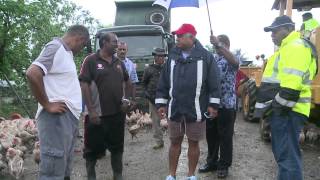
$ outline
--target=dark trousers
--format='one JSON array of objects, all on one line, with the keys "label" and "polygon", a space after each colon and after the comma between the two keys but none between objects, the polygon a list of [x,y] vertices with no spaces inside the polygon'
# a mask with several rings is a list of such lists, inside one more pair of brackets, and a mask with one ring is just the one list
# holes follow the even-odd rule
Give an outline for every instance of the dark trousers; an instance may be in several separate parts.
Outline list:
[{"label": "dark trousers", "polygon": [[85,117],[84,130],[85,130],[84,135],[84,155],[83,153],[84,158],[98,159],[104,156],[107,148],[111,153],[123,153],[124,147],[124,138],[125,114],[120,112],[114,115],[100,117],[101,121],[100,125],[92,124],[89,120],[88,116]]},{"label": "dark trousers", "polygon": [[216,165],[220,168],[228,168],[232,163],[233,141],[234,128],[235,116],[236,116],[235,109],[231,109],[221,108],[218,112],[218,118],[211,120],[207,120],[206,138],[207,140],[208,150],[207,163],[211,165]]},{"label": "dark trousers", "polygon": [[278,180],[303,180],[302,167],[302,161],[300,149],[299,144],[299,135],[303,127],[304,123],[307,119],[307,117],[299,113],[291,111],[284,115],[280,115],[272,114],[269,119],[271,127],[272,141],[272,148],[275,159],[278,165]]}]

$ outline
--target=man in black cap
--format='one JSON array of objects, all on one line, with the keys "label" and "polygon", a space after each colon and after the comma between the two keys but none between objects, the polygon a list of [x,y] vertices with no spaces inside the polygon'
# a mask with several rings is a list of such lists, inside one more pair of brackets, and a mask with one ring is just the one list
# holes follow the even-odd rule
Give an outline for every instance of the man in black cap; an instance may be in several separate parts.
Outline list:
[{"label": "man in black cap", "polygon": [[163,147],[164,145],[163,138],[163,134],[160,127],[160,118],[157,112],[157,110],[155,106],[155,99],[157,86],[163,66],[164,62],[165,62],[165,58],[167,55],[164,48],[155,48],[152,54],[154,57],[154,64],[149,65],[145,70],[144,73],[143,78],[143,82],[145,93],[146,98],[149,100],[149,108],[151,113],[151,117],[153,121],[154,135],[156,142],[155,147],[154,145],[153,149],[159,149]]},{"label": "man in black cap", "polygon": [[311,106],[311,83],[317,71],[316,55],[311,43],[302,39],[299,32],[294,31],[295,25],[288,16],[281,16],[276,18],[274,22],[269,26],[263,29],[267,32],[272,32],[271,36],[273,41],[279,48],[269,59],[263,74],[262,82],[258,90],[257,101],[255,108],[255,114],[263,117],[267,117],[271,127],[272,149],[275,159],[278,165],[278,180],[303,180],[302,169],[301,154],[299,146],[299,135],[303,127],[304,122],[308,119]]}]

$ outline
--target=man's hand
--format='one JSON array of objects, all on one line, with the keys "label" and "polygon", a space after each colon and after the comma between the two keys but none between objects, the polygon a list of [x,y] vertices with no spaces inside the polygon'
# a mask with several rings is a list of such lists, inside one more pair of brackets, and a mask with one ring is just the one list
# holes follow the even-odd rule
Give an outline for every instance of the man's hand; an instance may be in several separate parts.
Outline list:
[{"label": "man's hand", "polygon": [[160,107],[158,110],[158,114],[160,117],[162,119],[166,118],[167,112],[167,111],[166,107]]},{"label": "man's hand", "polygon": [[93,124],[99,125],[101,122],[100,118],[97,112],[95,111],[89,111],[89,121]]},{"label": "man's hand", "polygon": [[214,108],[209,106],[207,109],[208,114],[209,112],[210,117],[215,118],[218,116],[218,110],[217,110]]},{"label": "man's hand", "polygon": [[64,102],[51,102],[47,103],[45,106],[44,104],[44,108],[47,112],[52,113],[64,113],[66,112],[68,108]]},{"label": "man's hand", "polygon": [[216,36],[212,35],[211,34],[210,39],[211,44],[215,46],[218,45],[219,42]]}]

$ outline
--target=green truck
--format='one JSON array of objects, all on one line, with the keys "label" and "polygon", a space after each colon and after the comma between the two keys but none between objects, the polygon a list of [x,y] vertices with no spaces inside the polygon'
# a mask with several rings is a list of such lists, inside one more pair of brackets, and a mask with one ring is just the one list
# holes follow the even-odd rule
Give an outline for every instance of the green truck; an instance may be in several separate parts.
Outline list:
[{"label": "green truck", "polygon": [[[173,38],[170,34],[170,12],[160,6],[152,6],[154,0],[116,0],[115,2],[117,10],[116,11],[116,16],[114,26],[107,28],[99,29],[96,35],[95,42],[95,50],[99,49],[99,38],[103,33],[112,32],[116,34],[120,41],[125,41],[128,45],[128,50],[127,57],[132,60],[136,67],[137,72],[140,82],[142,79],[143,72],[146,66],[153,63],[152,50],[157,47],[163,48],[167,51],[174,42]],[[137,97],[142,95],[141,87],[138,83],[137,92]]]}]

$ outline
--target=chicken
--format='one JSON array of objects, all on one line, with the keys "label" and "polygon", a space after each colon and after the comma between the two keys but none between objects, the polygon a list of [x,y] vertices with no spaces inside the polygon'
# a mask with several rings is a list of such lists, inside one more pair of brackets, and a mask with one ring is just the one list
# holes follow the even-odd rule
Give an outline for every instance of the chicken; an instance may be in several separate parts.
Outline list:
[{"label": "chicken", "polygon": [[319,137],[320,133],[320,132],[319,128],[315,127],[317,126],[313,124],[308,124],[306,128],[306,135],[305,135],[307,140],[312,143],[316,143],[314,142],[317,141]]},{"label": "chicken", "polygon": [[12,113],[10,117],[11,120],[20,119],[24,118],[18,113]]},{"label": "chicken", "polygon": [[2,171],[2,170],[7,168],[7,164],[2,160],[0,158],[0,171]]},{"label": "chicken", "polygon": [[40,162],[40,146],[39,141],[37,141],[34,146],[33,155],[34,160],[38,165]]},{"label": "chicken", "polygon": [[167,129],[168,127],[168,122],[166,118],[160,120],[160,125],[163,129]]},{"label": "chicken", "polygon": [[29,141],[30,140],[35,138],[35,136],[24,130],[20,132],[19,131],[18,135],[22,140],[23,143],[25,143]]},{"label": "chicken", "polygon": [[128,130],[132,137],[132,141],[134,136],[135,137],[138,139],[138,137],[136,136],[139,131],[141,127],[139,124],[136,124],[128,128]]},{"label": "chicken", "polygon": [[305,142],[305,137],[306,139],[304,131],[301,131],[299,135],[299,143],[302,144]]},{"label": "chicken", "polygon": [[11,175],[17,179],[19,179],[21,176],[24,170],[23,166],[24,162],[23,158],[18,155],[15,155],[13,158],[8,161],[9,171]]},{"label": "chicken", "polygon": [[0,117],[0,123],[3,121],[5,121],[5,118],[4,117]]}]

